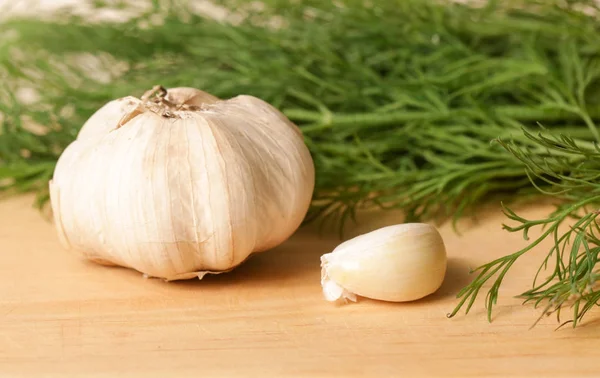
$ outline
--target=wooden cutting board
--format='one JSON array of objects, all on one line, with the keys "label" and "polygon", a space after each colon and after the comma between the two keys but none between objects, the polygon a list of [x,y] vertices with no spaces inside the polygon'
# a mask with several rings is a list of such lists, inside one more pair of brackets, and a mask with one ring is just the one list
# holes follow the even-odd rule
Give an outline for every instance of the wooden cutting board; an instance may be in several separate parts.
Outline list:
[{"label": "wooden cutting board", "polygon": [[[575,330],[567,327],[555,332],[556,319],[547,317],[535,329],[528,330],[539,312],[511,298],[530,286],[533,273],[548,249],[546,243],[524,258],[506,278],[494,321],[488,324],[481,301],[470,315],[447,319],[446,314],[456,305],[455,293],[470,281],[469,269],[524,246],[521,236],[503,231],[500,224],[505,221],[497,205],[481,211],[477,220],[460,224],[461,235],[456,234],[449,224],[440,226],[450,259],[446,281],[437,293],[419,302],[394,304],[365,300],[346,305],[334,305],[325,301],[321,295],[319,257],[341,242],[334,233],[320,234],[306,227],[277,249],[256,256],[232,273],[192,281],[168,283],[145,279],[135,271],[119,268],[108,268],[87,262],[61,248],[50,222],[32,207],[32,196],[0,201],[0,377],[37,376],[138,377],[381,377],[452,376],[459,377],[600,376],[597,360],[600,350],[599,312],[590,313],[587,322]],[[363,216],[359,227],[352,228],[348,236],[402,221],[398,213],[376,213]],[[533,217],[546,215],[550,208],[542,205],[520,210],[522,214]]]}]

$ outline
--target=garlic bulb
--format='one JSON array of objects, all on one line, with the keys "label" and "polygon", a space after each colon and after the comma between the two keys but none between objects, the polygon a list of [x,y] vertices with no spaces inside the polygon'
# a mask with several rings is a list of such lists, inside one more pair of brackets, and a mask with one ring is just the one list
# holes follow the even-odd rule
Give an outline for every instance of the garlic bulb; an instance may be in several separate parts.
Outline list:
[{"label": "garlic bulb", "polygon": [[356,295],[379,300],[398,302],[417,300],[434,292],[441,286],[445,276],[447,260],[445,247],[441,236],[435,228],[427,224],[411,223],[385,227],[359,236],[342,243],[331,252],[321,257],[322,274],[321,282],[325,298],[331,302],[342,298],[356,301]]},{"label": "garlic bulb", "polygon": [[197,89],[157,87],[140,98],[126,97],[110,102],[96,112],[83,126],[77,138],[64,152],[58,161],[50,187],[51,200],[56,227],[64,245],[99,263],[132,268],[149,276],[173,280],[201,277],[207,272],[214,273],[228,271],[242,263],[250,254],[273,248],[288,238],[300,225],[309,207],[314,187],[314,165],[300,130],[276,109],[258,98],[243,95],[224,101]]}]

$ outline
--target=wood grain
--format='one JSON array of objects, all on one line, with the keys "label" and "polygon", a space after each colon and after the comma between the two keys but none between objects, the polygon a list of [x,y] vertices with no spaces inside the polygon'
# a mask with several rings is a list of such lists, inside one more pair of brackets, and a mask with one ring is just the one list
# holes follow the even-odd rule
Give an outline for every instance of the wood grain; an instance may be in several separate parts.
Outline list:
[{"label": "wood grain", "polygon": [[[419,302],[396,304],[362,300],[355,304],[332,305],[321,298],[319,257],[340,242],[333,233],[321,235],[307,227],[277,249],[256,256],[232,273],[193,281],[167,283],[143,278],[132,270],[109,268],[84,261],[61,248],[51,224],[32,208],[32,197],[21,197],[0,202],[0,376],[33,376],[56,377],[72,376],[209,377],[381,377],[452,376],[458,377],[599,376],[596,359],[600,345],[600,332],[594,320],[599,316],[595,311],[581,328],[555,331],[556,321],[552,318],[544,319],[538,327],[528,330],[539,312],[511,298],[529,286],[534,271],[547,250],[547,243],[522,260],[507,277],[493,324],[487,323],[481,302],[470,315],[447,319],[446,314],[456,305],[455,293],[469,281],[468,269],[524,246],[521,236],[500,230],[504,218],[496,206],[481,211],[476,222],[462,222],[458,236],[448,224],[441,227],[450,259],[446,281],[437,293]],[[401,221],[400,215],[392,213],[363,215],[360,226],[350,230],[354,234]],[[550,208],[541,205],[522,210],[527,216],[543,216]]]}]

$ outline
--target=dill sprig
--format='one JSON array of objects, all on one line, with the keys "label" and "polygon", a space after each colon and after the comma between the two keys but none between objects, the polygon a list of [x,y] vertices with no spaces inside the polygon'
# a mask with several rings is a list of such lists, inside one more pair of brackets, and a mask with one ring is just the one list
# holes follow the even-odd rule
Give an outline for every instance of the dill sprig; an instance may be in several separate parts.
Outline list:
[{"label": "dill sprig", "polygon": [[[476,279],[462,293],[454,315],[465,304],[470,309],[484,283],[496,276],[486,301],[490,315],[503,279],[516,260],[549,236],[556,242],[543,266],[555,267],[552,277],[522,295],[529,301],[550,303],[544,312],[557,311],[568,301],[575,300],[574,325],[595,301],[593,264],[597,249],[594,212],[585,212],[597,203],[596,143],[600,138],[595,122],[600,118],[600,39],[597,3],[592,0],[527,0],[478,2],[477,6],[430,0],[396,0],[384,1],[340,0],[332,2],[314,0],[249,2],[238,0],[214,1],[226,10],[224,20],[219,21],[199,15],[183,3],[155,0],[152,7],[125,22],[88,21],[67,12],[55,19],[12,19],[0,25],[0,191],[37,191],[40,205],[47,200],[46,186],[61,152],[74,138],[84,121],[107,101],[127,95],[140,95],[155,85],[197,87],[224,98],[244,93],[257,96],[276,106],[300,126],[316,163],[317,177],[315,197],[308,219],[332,220],[342,225],[361,207],[401,208],[410,220],[450,217],[456,220],[496,195],[507,203],[523,194],[560,197],[561,205],[546,219],[526,220],[505,207],[508,218],[521,225],[506,227],[511,232],[546,226],[545,231],[526,248],[482,266]],[[558,227],[575,216],[578,220],[565,234]],[[35,93],[34,100],[22,98],[23,90]],[[99,7],[124,6],[97,1]]]},{"label": "dill sprig", "polygon": [[[544,219],[526,219],[518,215],[508,207],[504,207],[504,214],[517,225],[503,225],[510,232],[522,232],[524,239],[530,241],[527,246],[518,251],[485,264],[474,270],[477,276],[470,284],[458,293],[459,303],[449,316],[453,316],[464,306],[468,313],[485,282],[493,281],[485,300],[489,320],[491,321],[493,307],[497,301],[499,289],[507,272],[520,257],[530,251],[547,238],[551,238],[555,243],[542,261],[533,281],[533,287],[520,295],[525,301],[544,306],[541,317],[555,312],[559,320],[561,309],[568,304],[573,310],[573,318],[560,325],[571,323],[576,327],[589,309],[596,305],[600,297],[600,291],[597,286],[598,276],[597,263],[600,251],[600,227],[597,222],[600,199],[600,147],[595,143],[579,142],[568,136],[548,136],[541,133],[535,135],[525,131],[525,135],[537,145],[545,148],[545,152],[532,153],[515,142],[497,141],[522,162],[532,182],[537,178],[546,183],[547,187],[538,189],[546,195],[559,199],[560,203],[554,212]],[[533,227],[543,230],[539,236],[531,241],[528,235]],[[544,280],[539,279],[540,273],[551,272]]]}]

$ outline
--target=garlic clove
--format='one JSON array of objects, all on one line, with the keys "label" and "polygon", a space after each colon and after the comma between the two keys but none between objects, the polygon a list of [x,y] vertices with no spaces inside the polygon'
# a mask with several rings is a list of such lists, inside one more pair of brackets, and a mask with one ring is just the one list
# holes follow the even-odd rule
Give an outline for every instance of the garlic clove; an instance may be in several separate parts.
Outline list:
[{"label": "garlic clove", "polygon": [[134,113],[141,104],[140,100],[132,96],[128,96],[107,103],[94,113],[84,124],[81,128],[76,139],[82,139],[99,138],[105,135],[109,132],[117,128],[127,118],[131,118],[130,114]]},{"label": "garlic clove", "polygon": [[208,93],[194,88],[184,87],[169,89],[167,94],[166,99],[171,102],[178,105],[187,105],[200,107],[205,105],[212,104],[219,102],[220,100],[219,98]]},{"label": "garlic clove", "polygon": [[355,295],[385,301],[400,302],[417,300],[435,292],[441,285],[445,276],[447,261],[445,246],[439,233],[432,225],[417,223],[411,223],[385,227],[356,237],[341,244],[331,252],[321,257],[322,274],[321,281],[325,298],[329,301],[336,301],[343,298],[355,301]]}]

